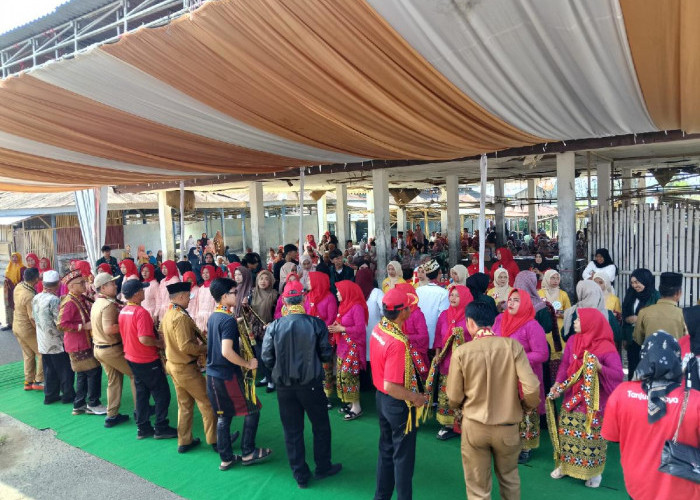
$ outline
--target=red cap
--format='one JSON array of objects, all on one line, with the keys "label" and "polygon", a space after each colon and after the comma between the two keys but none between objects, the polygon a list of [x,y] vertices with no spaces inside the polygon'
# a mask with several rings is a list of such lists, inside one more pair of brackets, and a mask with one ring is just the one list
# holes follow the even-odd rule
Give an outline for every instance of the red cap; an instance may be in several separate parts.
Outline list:
[{"label": "red cap", "polygon": [[384,296],[382,302],[386,309],[390,311],[398,311],[409,307],[412,302],[412,298],[405,292],[397,288],[393,288],[387,292]]},{"label": "red cap", "polygon": [[283,298],[287,298],[298,297],[303,295],[303,285],[298,281],[290,281],[285,285],[284,290],[282,294]]}]

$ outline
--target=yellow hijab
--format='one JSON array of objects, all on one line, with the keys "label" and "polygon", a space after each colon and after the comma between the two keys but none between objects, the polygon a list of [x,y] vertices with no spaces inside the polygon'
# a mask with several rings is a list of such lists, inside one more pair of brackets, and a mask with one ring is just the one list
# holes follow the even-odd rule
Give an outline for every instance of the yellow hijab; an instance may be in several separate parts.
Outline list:
[{"label": "yellow hijab", "polygon": [[[5,273],[5,277],[9,280],[15,285],[19,283],[22,278],[21,273],[21,269],[24,267],[22,259],[22,255],[18,252],[14,252],[11,256],[11,259],[7,266]],[[12,262],[12,257],[17,256],[17,262],[16,264]]]}]

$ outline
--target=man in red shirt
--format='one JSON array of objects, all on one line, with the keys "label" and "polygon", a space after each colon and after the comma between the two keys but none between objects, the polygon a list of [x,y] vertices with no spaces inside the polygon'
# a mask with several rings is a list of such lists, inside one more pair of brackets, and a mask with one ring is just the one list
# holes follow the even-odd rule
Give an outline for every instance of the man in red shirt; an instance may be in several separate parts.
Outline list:
[{"label": "man in red shirt", "polygon": [[415,364],[411,351],[408,347],[408,340],[401,328],[410,314],[411,298],[404,291],[394,288],[383,297],[383,318],[372,332],[370,343],[370,355],[373,382],[376,388],[376,404],[380,428],[379,451],[375,500],[391,499],[395,487],[398,500],[412,499],[412,479],[415,463],[416,433],[419,417],[427,400],[423,392],[422,382],[416,372]]},{"label": "man in red shirt", "polygon": [[[678,426],[684,399],[683,377],[680,356],[680,348],[676,340],[668,333],[660,331],[646,338],[641,351],[641,360],[634,374],[634,381],[621,383],[611,395],[607,403],[601,434],[606,440],[620,443],[621,460],[627,491],[634,500],[700,499],[700,486],[694,482],[658,471],[664,442],[672,438]],[[686,411],[678,435],[678,443],[700,448],[700,392],[690,389]]]},{"label": "man in red shirt", "polygon": [[[136,389],[136,419],[138,430],[137,438],[141,439],[152,436],[156,439],[177,438],[177,430],[169,426],[168,409],[171,397],[170,390],[158,350],[164,348],[164,341],[156,337],[152,318],[150,314],[141,304],[145,297],[143,289],[149,286],[149,282],[141,282],[137,280],[128,280],[122,286],[122,293],[128,304],[120,312],[118,321],[124,347],[125,357],[133,372]],[[155,429],[151,425],[149,413],[149,400],[152,395],[155,403]]]}]

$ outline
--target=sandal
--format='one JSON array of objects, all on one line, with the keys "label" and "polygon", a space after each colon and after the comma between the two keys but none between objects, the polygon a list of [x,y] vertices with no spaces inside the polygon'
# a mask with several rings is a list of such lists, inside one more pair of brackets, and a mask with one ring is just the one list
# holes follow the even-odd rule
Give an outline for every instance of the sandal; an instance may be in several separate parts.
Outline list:
[{"label": "sandal", "polygon": [[224,471],[228,470],[234,465],[242,461],[242,456],[240,455],[233,455],[233,458],[230,462],[226,463],[222,462],[219,467],[219,470]]},{"label": "sandal", "polygon": [[557,468],[553,470],[550,474],[550,477],[554,479],[560,479],[564,477],[564,475],[562,472],[561,467],[557,467]]},{"label": "sandal", "polygon": [[268,448],[258,448],[254,450],[253,455],[250,459],[246,460],[242,460],[242,465],[246,466],[261,462],[269,458],[272,453],[272,450]]},{"label": "sandal", "polygon": [[350,411],[351,405],[349,404],[342,404],[340,408],[338,409],[338,413],[342,414],[346,414]]},{"label": "sandal", "polygon": [[344,418],[345,421],[350,421],[358,418],[363,415],[361,414],[364,412],[360,411],[359,413],[356,413],[350,410],[348,410],[345,415]]},{"label": "sandal", "polygon": [[448,440],[452,438],[457,437],[458,435],[453,429],[446,427],[442,427],[438,432],[436,436],[438,440]]},{"label": "sandal", "polygon": [[600,485],[602,481],[602,475],[598,475],[589,479],[585,482],[585,486],[587,487],[594,488],[598,488]]}]

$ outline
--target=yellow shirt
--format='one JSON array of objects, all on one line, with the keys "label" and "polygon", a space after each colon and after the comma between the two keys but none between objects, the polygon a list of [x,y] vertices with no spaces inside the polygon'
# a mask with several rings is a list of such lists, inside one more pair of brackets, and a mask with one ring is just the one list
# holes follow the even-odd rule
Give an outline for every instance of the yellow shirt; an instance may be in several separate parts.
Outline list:
[{"label": "yellow shirt", "polygon": [[[389,288],[390,280],[389,276],[383,280],[382,285],[382,290],[384,293],[388,292]],[[399,278],[396,284],[400,284],[406,282],[403,278]]]},{"label": "yellow shirt", "polygon": [[[561,359],[565,345],[565,341],[561,338],[562,352],[557,352],[554,345],[551,331],[546,334],[550,349],[552,360]],[[554,300],[560,302],[561,305],[558,310],[563,311],[571,307],[571,303],[568,294],[559,288],[559,296]],[[538,295],[543,298],[548,299],[545,288],[538,290]],[[563,318],[558,317],[557,320],[558,330],[560,333],[563,325]]]},{"label": "yellow shirt", "polygon": [[605,303],[605,308],[615,313],[621,314],[622,310],[620,300],[617,296],[611,294],[606,296]]}]

